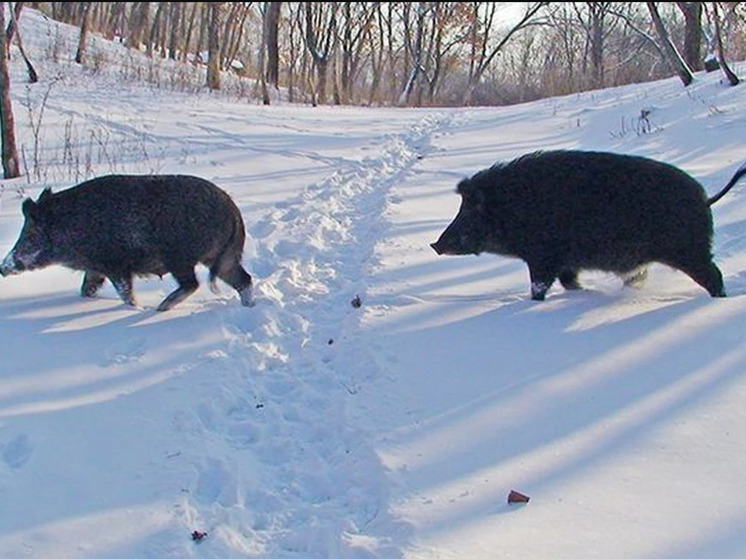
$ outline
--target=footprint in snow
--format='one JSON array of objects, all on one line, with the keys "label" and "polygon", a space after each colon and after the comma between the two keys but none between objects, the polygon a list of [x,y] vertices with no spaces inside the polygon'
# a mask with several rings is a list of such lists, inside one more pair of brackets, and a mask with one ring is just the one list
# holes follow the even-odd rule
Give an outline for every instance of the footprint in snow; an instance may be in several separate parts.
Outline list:
[{"label": "footprint in snow", "polygon": [[115,365],[120,365],[139,361],[145,353],[145,340],[136,338],[120,341],[112,345],[104,350],[100,365],[104,367]]},{"label": "footprint in snow", "polygon": [[33,453],[34,449],[27,435],[23,434],[17,436],[9,442],[0,446],[0,455],[5,463],[9,466],[14,469],[20,468],[27,463]]}]

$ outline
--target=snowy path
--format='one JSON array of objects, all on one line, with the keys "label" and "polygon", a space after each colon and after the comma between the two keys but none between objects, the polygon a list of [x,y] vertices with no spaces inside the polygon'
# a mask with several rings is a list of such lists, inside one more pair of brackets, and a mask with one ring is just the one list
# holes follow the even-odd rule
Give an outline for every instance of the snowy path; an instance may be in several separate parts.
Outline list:
[{"label": "snowy path", "polygon": [[[356,344],[356,330],[361,310],[351,303],[358,298],[364,306],[368,271],[376,242],[386,225],[382,219],[391,187],[404,179],[429,150],[431,135],[448,127],[449,119],[444,115],[429,115],[405,132],[393,135],[361,161],[346,161],[330,176],[277,205],[265,219],[247,228],[258,249],[250,264],[261,278],[257,286],[257,306],[250,312],[233,308],[225,313],[224,330],[229,343],[225,359],[236,371],[233,385],[220,385],[219,393],[210,397],[209,421],[203,421],[197,434],[201,439],[205,432],[220,441],[222,458],[203,465],[192,489],[195,513],[207,531],[220,524],[225,541],[244,541],[246,546],[266,545],[266,557],[288,557],[300,552],[305,557],[348,557],[347,548],[367,548],[366,530],[386,509],[384,480],[377,458],[347,418],[346,403],[369,366]],[[250,449],[249,465],[231,459],[237,451]],[[242,488],[236,494],[226,495],[226,487]]]}]

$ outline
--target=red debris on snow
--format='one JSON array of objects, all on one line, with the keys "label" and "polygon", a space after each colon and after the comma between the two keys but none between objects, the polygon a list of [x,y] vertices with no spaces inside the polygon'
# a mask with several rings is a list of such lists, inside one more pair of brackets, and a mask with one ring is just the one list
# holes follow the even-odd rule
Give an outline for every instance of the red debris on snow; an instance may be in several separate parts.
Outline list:
[{"label": "red debris on snow", "polygon": [[507,499],[508,503],[528,503],[530,499],[528,496],[514,490],[511,490],[509,494]]},{"label": "red debris on snow", "polygon": [[196,530],[191,533],[192,540],[195,541],[200,541],[204,539],[207,535],[207,534],[208,533]]}]

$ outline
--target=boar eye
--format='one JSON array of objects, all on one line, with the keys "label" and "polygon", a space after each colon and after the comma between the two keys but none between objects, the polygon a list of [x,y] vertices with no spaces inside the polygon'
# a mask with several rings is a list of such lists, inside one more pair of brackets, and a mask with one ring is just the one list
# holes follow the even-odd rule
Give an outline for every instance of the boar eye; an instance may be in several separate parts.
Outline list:
[{"label": "boar eye", "polygon": [[473,190],[469,192],[464,194],[463,196],[465,204],[467,204],[469,208],[481,214],[484,210],[485,204],[485,198],[484,193],[480,190]]}]

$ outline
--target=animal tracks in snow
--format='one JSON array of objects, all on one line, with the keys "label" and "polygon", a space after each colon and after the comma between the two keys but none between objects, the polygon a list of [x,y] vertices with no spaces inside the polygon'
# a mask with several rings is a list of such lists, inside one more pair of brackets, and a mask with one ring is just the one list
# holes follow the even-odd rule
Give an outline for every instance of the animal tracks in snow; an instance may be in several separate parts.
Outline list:
[{"label": "animal tracks in snow", "polygon": [[[449,127],[449,116],[428,116],[404,132],[385,137],[375,145],[365,147],[361,160],[340,160],[332,174],[308,186],[298,195],[275,205],[259,222],[247,223],[247,232],[257,251],[250,262],[256,278],[257,307],[250,309],[226,308],[221,321],[227,341],[221,386],[209,386],[204,405],[187,421],[216,447],[215,456],[233,456],[200,464],[189,490],[206,526],[236,518],[251,529],[239,535],[247,546],[262,540],[269,550],[303,550],[323,556],[338,554],[347,534],[363,530],[380,512],[380,464],[371,450],[360,445],[361,436],[347,418],[346,401],[355,394],[350,388],[377,366],[354,341],[360,312],[349,302],[364,295],[374,246],[386,226],[383,217],[390,189],[404,179],[430,149],[430,136]],[[312,526],[337,526],[321,538]]]},{"label": "animal tracks in snow", "polygon": [[13,469],[17,469],[23,467],[29,460],[33,453],[34,449],[29,437],[25,434],[21,434],[16,436],[5,444],[0,444],[0,455],[4,463]]}]

